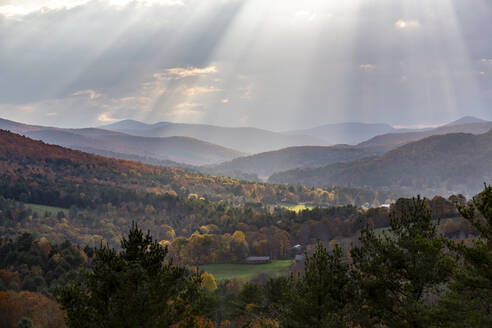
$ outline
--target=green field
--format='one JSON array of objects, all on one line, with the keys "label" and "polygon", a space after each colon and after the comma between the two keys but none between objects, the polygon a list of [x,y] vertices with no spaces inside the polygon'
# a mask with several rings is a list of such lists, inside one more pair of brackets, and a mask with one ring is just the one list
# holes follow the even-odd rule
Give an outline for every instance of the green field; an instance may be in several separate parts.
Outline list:
[{"label": "green field", "polygon": [[68,210],[63,208],[49,206],[34,204],[30,204],[26,203],[25,206],[29,208],[40,216],[42,216],[47,212],[52,214],[50,215],[55,215],[59,212],[61,211],[66,215],[68,215]]},{"label": "green field", "polygon": [[277,276],[289,273],[289,266],[294,262],[291,260],[279,260],[277,261],[273,261],[269,264],[222,264],[206,265],[200,266],[201,270],[213,274],[216,280],[220,280],[236,278],[240,278],[246,280],[250,280],[260,274],[266,274],[270,276]]},{"label": "green field", "polygon": [[298,213],[302,211],[308,209],[312,209],[316,207],[314,206],[302,204],[282,204],[279,206]]}]

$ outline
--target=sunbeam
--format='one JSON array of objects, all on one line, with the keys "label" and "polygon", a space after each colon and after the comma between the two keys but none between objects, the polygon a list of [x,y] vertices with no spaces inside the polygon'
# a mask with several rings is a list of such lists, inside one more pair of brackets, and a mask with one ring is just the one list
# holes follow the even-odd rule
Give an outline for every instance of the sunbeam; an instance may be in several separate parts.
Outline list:
[{"label": "sunbeam", "polygon": [[[239,1],[156,0],[15,2],[8,0],[0,4],[1,22],[5,35],[17,35],[13,38],[2,37],[3,76],[10,81],[4,85],[6,104],[17,104],[40,109],[33,112],[57,113],[61,110],[47,108],[48,104],[62,104],[65,98],[72,106],[75,93],[91,90],[102,96],[91,99],[91,106],[101,106],[96,116],[122,118],[128,115],[142,120],[188,120],[232,126],[251,125],[284,131],[293,125],[307,127],[317,124],[320,117],[325,122],[357,121],[378,122],[383,117],[393,124],[401,125],[400,119],[408,120],[410,124],[437,124],[471,110],[477,115],[485,115],[490,92],[488,85],[490,78],[488,59],[492,57],[479,34],[490,15],[491,5],[483,0],[471,0],[470,12],[457,0],[416,1],[364,0],[338,1],[249,0]],[[215,67],[215,72],[182,77],[169,74],[174,69],[197,70]],[[28,98],[22,96],[21,86],[30,90]],[[43,76],[50,76],[49,83],[39,83]],[[473,14],[477,26],[470,18]]]}]

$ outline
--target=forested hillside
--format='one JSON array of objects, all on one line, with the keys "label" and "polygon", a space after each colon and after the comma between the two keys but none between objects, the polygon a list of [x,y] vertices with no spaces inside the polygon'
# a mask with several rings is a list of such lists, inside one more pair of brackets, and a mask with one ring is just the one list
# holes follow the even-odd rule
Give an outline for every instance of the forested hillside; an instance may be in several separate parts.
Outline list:
[{"label": "forested hillside", "polygon": [[454,193],[460,193],[472,195],[478,191],[484,182],[490,182],[492,178],[492,130],[487,133],[479,135],[465,134],[453,134],[434,136],[402,146],[381,156],[347,163],[337,164],[315,169],[300,169],[274,174],[269,181],[275,183],[283,183],[300,184],[310,186],[320,186],[335,185],[357,187],[366,187],[382,190],[405,190],[413,194],[418,193],[426,195],[444,195]]},{"label": "forested hillside", "polygon": [[442,135],[456,133],[469,133],[477,135],[485,133],[492,129],[492,122],[482,121],[465,117],[465,118],[459,120],[437,128],[431,129],[427,129],[423,131],[401,132],[396,132],[379,135],[358,144],[357,147],[382,151],[388,151],[396,148],[408,143],[424,139],[425,138],[436,135]]},{"label": "forested hillside", "polygon": [[241,152],[197,139],[181,136],[172,136],[165,138],[142,137],[130,135],[118,132],[94,128],[74,129],[67,129],[28,125],[7,120],[0,119],[0,128],[27,136],[36,140],[41,140],[48,143],[98,154],[106,152],[113,152],[126,159],[132,160],[138,157],[146,162],[153,163],[160,160],[164,160],[193,165],[201,165],[218,163],[245,155]]},{"label": "forested hillside", "polygon": [[[149,193],[178,195],[188,198],[204,198],[211,201],[223,201],[238,205],[250,203],[265,204],[287,203],[292,204],[303,203],[331,205],[372,203],[377,197],[381,202],[393,196],[389,194],[377,194],[370,191],[347,188],[332,188],[325,190],[317,188],[311,188],[250,182],[223,177],[216,177],[160,166],[152,166],[141,163],[106,158],[47,144],[5,131],[0,131],[0,173],[3,196],[37,203],[65,207],[69,207],[80,202],[85,206],[102,201],[113,203],[117,201],[112,194],[108,192],[108,188],[119,188],[128,192],[144,191]],[[82,198],[78,197],[82,192],[86,196]]]},{"label": "forested hillside", "polygon": [[309,146],[288,148],[254,155],[245,157],[240,157],[228,162],[199,168],[200,170],[218,175],[230,175],[232,176],[245,173],[251,175],[256,175],[261,178],[267,178],[274,173],[299,168],[313,168],[341,162],[346,162],[373,156],[382,154],[382,152],[344,145],[336,145],[338,146],[323,147]]}]

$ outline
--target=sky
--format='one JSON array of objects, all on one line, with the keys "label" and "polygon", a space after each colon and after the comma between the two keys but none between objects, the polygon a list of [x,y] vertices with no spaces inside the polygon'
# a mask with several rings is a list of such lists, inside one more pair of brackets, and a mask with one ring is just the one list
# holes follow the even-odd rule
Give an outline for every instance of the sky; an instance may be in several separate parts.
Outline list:
[{"label": "sky", "polygon": [[124,119],[134,119],[150,123],[164,121],[232,126],[251,126],[281,131],[342,122],[382,122],[400,126],[424,126],[442,124],[469,114],[492,121],[492,1],[488,0],[101,0],[0,0],[0,117],[26,123],[65,127],[99,126]]}]

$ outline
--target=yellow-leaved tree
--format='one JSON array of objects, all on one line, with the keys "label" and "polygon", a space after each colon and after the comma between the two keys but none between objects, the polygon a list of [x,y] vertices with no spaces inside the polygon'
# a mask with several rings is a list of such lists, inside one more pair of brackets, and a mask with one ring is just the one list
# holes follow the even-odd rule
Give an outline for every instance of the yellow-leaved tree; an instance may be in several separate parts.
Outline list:
[{"label": "yellow-leaved tree", "polygon": [[216,290],[217,288],[217,284],[214,276],[213,275],[213,274],[207,272],[203,272],[201,275],[202,281],[202,286],[212,292]]}]

